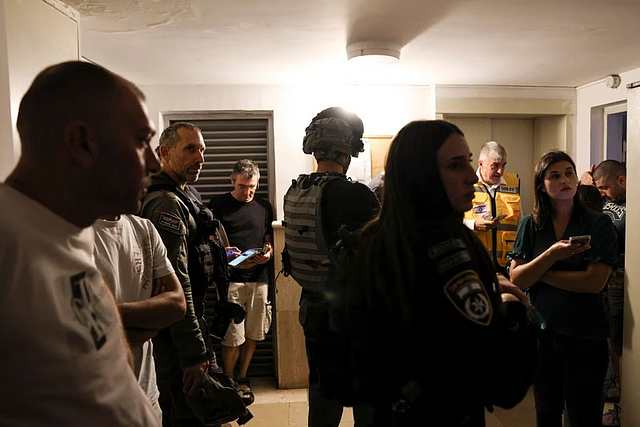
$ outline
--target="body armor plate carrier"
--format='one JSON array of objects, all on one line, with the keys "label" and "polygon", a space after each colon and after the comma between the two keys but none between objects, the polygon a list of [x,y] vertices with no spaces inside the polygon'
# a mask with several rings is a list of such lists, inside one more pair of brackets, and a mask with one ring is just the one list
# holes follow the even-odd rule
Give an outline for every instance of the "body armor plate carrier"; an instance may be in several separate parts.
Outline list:
[{"label": "body armor plate carrier", "polygon": [[284,200],[285,249],[288,253],[289,271],[291,275],[302,287],[310,291],[323,291],[330,271],[329,249],[326,242],[322,224],[322,208],[321,203],[324,186],[333,179],[345,179],[342,174],[324,174],[319,176],[301,175],[294,181],[285,195]]}]

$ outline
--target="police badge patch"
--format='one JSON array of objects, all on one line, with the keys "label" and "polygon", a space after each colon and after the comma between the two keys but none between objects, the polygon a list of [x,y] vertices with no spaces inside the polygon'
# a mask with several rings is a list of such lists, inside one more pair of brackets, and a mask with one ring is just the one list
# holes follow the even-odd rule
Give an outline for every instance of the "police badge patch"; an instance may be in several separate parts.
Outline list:
[{"label": "police badge patch", "polygon": [[458,274],[448,281],[444,287],[444,291],[447,297],[460,312],[471,321],[484,326],[488,326],[492,318],[493,310],[488,294],[477,273],[471,270],[466,270]]}]

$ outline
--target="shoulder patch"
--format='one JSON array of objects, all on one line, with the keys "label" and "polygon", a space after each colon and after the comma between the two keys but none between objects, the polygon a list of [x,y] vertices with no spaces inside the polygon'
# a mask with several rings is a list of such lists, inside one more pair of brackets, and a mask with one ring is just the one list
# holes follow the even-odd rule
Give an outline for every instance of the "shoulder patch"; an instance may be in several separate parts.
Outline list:
[{"label": "shoulder patch", "polygon": [[492,318],[493,310],[488,294],[477,273],[471,270],[466,270],[458,274],[446,283],[443,289],[447,298],[451,301],[458,311],[471,321],[480,325],[488,326]]},{"label": "shoulder patch", "polygon": [[159,225],[178,231],[180,231],[180,223],[181,221],[179,217],[174,214],[163,211],[161,211],[159,218]]},{"label": "shoulder patch", "polygon": [[429,247],[427,251],[428,255],[431,259],[435,259],[444,254],[455,250],[466,249],[464,242],[460,239],[451,239],[439,243]]},{"label": "shoulder patch", "polygon": [[436,271],[441,274],[451,269],[460,265],[471,261],[470,253],[465,249],[464,251],[458,251],[452,254],[447,256],[439,261],[436,266]]}]

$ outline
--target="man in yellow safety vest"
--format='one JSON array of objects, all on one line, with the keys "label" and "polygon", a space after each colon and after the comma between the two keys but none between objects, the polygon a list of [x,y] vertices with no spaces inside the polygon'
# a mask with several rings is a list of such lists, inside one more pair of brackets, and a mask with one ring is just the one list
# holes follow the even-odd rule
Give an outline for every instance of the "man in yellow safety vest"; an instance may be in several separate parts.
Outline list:
[{"label": "man in yellow safety vest", "polygon": [[507,153],[503,146],[494,141],[490,141],[483,145],[479,153],[477,175],[479,180],[475,185],[475,195],[472,209],[465,213],[464,223],[480,238],[492,257],[498,271],[506,275],[506,269],[508,262],[507,255],[512,249],[521,215],[520,178],[515,174],[505,173],[505,168],[507,161]]}]

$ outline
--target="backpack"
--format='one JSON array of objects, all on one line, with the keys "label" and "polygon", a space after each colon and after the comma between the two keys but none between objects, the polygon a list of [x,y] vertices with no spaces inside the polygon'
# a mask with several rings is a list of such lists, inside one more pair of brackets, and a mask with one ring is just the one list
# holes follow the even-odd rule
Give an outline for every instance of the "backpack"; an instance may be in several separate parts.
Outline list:
[{"label": "backpack", "polygon": [[354,279],[353,269],[357,249],[360,243],[359,233],[353,232],[344,225],[338,231],[340,238],[328,251],[332,267],[330,277],[324,292],[325,296],[329,332],[321,337],[320,347],[324,349],[323,353],[316,357],[318,372],[323,395],[330,399],[334,399],[343,406],[352,407],[372,400],[371,393],[374,384],[370,375],[371,369],[365,362],[371,360],[372,347],[370,339],[370,320],[356,307],[351,306],[347,294],[350,285]]}]

